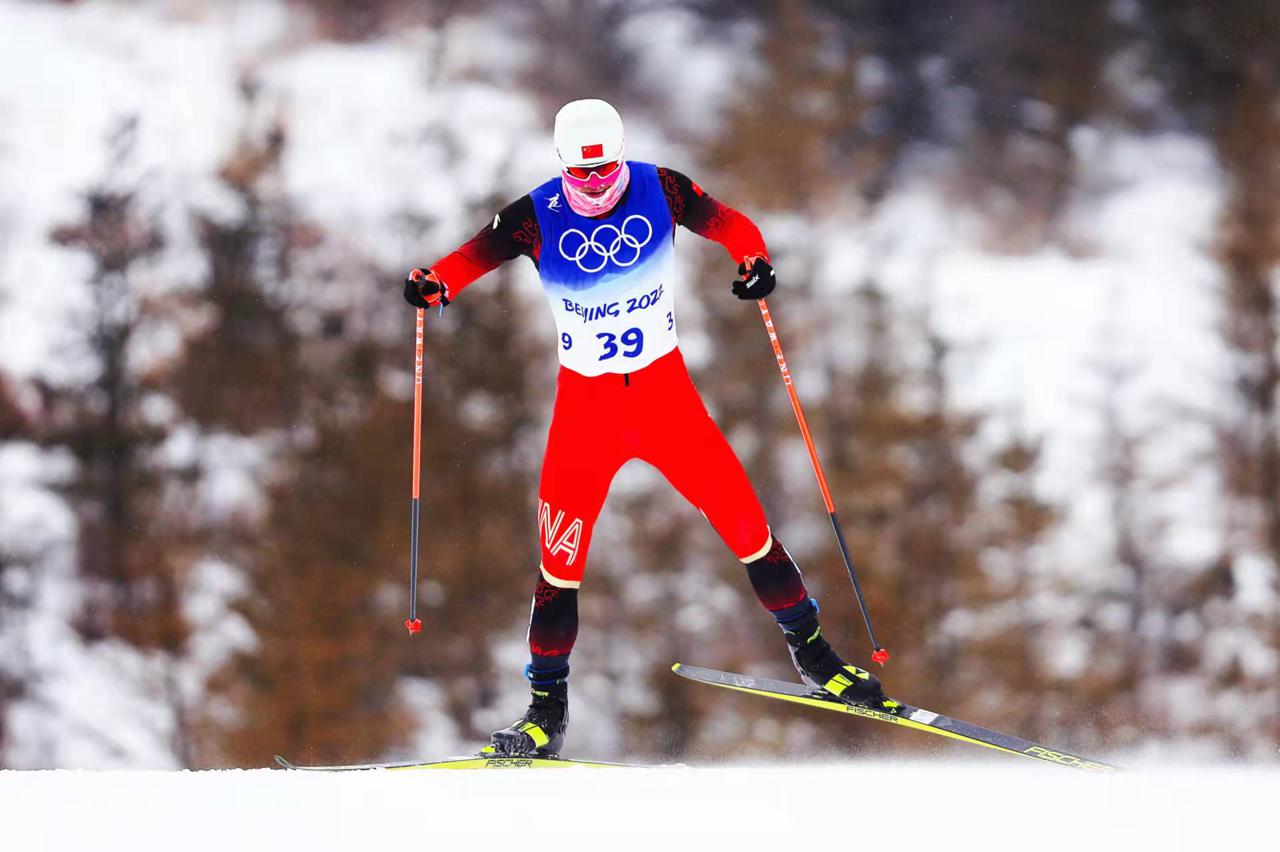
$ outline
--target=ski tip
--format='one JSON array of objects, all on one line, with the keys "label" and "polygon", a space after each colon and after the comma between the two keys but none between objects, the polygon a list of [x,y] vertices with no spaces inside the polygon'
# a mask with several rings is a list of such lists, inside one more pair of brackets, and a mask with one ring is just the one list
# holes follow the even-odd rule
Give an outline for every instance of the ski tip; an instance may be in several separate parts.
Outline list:
[{"label": "ski tip", "polygon": [[277,754],[274,758],[277,764],[284,769],[292,769],[296,767],[292,764],[282,756]]},{"label": "ski tip", "polygon": [[671,667],[671,671],[679,673],[682,667],[682,663],[676,662]]}]

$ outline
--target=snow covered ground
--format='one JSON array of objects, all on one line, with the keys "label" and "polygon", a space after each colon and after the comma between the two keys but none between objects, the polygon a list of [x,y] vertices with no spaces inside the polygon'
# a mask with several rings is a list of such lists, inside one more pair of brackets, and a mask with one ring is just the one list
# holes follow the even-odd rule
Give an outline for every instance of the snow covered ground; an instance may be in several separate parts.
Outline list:
[{"label": "snow covered ground", "polygon": [[111,850],[393,849],[535,848],[633,848],[655,840],[666,848],[773,849],[815,844],[831,849],[902,850],[1162,850],[1257,849],[1274,847],[1274,804],[1280,800],[1280,771],[1229,769],[1162,769],[1097,776],[1049,767],[870,764],[851,766],[525,772],[431,772],[312,774],[265,770],[194,772],[0,772],[0,824],[6,849],[29,851],[82,849]]}]

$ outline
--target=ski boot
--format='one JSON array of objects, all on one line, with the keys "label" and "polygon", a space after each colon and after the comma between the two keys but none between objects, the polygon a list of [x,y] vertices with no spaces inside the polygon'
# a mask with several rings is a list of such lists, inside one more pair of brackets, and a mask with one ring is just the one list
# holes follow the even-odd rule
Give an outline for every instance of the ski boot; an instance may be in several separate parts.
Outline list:
[{"label": "ski boot", "polygon": [[846,663],[835,651],[823,636],[817,617],[818,609],[816,602],[810,599],[808,610],[793,618],[779,624],[787,641],[792,660],[803,682],[844,703],[896,714],[900,704],[886,696],[878,679],[868,671]]},{"label": "ski boot", "polygon": [[556,757],[563,746],[568,722],[567,680],[563,678],[551,682],[541,683],[531,680],[532,701],[524,715],[510,726],[492,734],[491,744],[482,751],[482,755]]}]

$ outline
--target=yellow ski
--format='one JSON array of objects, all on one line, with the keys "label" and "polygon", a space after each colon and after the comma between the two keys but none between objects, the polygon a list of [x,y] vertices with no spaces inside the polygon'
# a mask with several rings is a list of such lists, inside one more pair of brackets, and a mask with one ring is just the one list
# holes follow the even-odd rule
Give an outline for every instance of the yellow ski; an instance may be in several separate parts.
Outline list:
[{"label": "yellow ski", "polygon": [[320,766],[297,766],[278,754],[274,758],[280,767],[290,770],[331,772],[377,770],[436,770],[511,769],[559,769],[582,768],[592,769],[615,768],[644,768],[629,764],[529,756],[500,756],[483,754],[433,761],[428,761]]},{"label": "yellow ski", "polygon": [[799,684],[750,676],[676,663],[671,670],[685,678],[737,691],[871,719],[940,736],[1006,753],[1056,765],[1092,771],[1115,771],[1117,767],[1058,750],[1054,750],[1026,740],[906,704],[900,704],[897,714],[844,703],[828,697],[821,691]]}]

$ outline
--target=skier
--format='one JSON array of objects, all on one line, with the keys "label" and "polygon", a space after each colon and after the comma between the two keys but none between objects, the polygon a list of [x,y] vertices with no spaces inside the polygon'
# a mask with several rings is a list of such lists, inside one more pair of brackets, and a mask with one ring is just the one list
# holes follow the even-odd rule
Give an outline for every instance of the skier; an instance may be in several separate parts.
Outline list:
[{"label": "skier", "polygon": [[708,414],[690,378],[677,343],[674,295],[674,237],[676,224],[722,244],[739,267],[731,292],[742,300],[763,299],[775,289],[775,275],[760,231],[747,217],[717,201],[678,171],[624,158],[625,140],[622,118],[609,103],[595,99],[569,102],[555,116],[554,141],[562,173],[504,208],[468,242],[430,267],[413,269],[405,281],[404,298],[418,309],[448,305],[472,282],[503,263],[524,254],[535,263],[555,317],[559,339],[558,388],[540,482],[537,517],[541,556],[528,633],[531,661],[525,669],[533,697],[524,717],[493,735],[490,750],[499,754],[558,755],[567,727],[569,658],[578,630],[578,599],[593,528],[613,477],[625,462],[637,457],[655,466],[690,503],[702,512],[744,567],[755,594],[780,626],[801,679],[845,702],[893,711],[898,704],[886,698],[876,677],[844,661],[821,634],[816,601],[809,596],[796,563],[771,529],[740,461]]}]

